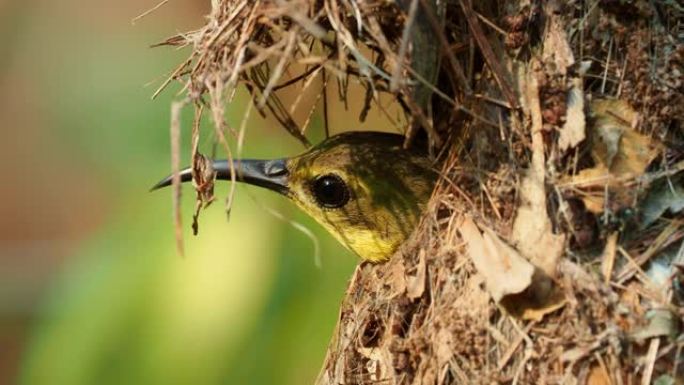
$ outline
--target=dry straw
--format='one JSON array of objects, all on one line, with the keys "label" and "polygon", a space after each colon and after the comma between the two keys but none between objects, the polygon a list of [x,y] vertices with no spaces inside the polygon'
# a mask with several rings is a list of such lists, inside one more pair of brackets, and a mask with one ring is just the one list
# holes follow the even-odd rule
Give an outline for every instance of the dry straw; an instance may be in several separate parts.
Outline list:
[{"label": "dry straw", "polygon": [[[228,127],[223,110],[242,86],[249,92],[257,112],[274,117],[289,134],[306,144],[307,123],[299,126],[280,97],[284,88],[309,85],[315,77],[325,85],[338,83],[339,97],[320,96],[323,106],[346,102],[349,82],[359,82],[367,90],[361,118],[383,94],[391,95],[407,114],[406,145],[424,133],[443,174],[420,229],[389,263],[359,265],[340,309],[340,319],[317,382],[321,384],[418,384],[485,383],[640,384],[682,382],[680,323],[682,315],[679,285],[684,254],[683,119],[684,115],[682,9],[676,2],[571,1],[567,2],[388,0],[215,0],[204,27],[166,40],[162,45],[191,46],[191,54],[159,89],[176,80],[184,86],[181,106],[195,105],[197,128],[205,105],[215,126],[214,135],[230,157],[229,140],[241,141],[245,127]],[[212,180],[200,153],[192,147],[199,201],[211,200]],[[191,133],[196,144],[201,130]]]}]

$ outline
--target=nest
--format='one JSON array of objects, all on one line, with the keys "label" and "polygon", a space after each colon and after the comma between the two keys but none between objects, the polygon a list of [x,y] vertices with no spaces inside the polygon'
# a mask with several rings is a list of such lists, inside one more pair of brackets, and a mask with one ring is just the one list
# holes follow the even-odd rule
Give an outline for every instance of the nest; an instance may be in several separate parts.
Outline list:
[{"label": "nest", "polygon": [[[365,107],[358,113],[361,120],[383,94],[393,97],[406,114],[406,147],[418,136],[424,136],[442,173],[424,220],[409,242],[387,263],[359,265],[340,309],[340,318],[317,384],[588,383],[594,384],[671,383],[682,381],[680,324],[682,316],[680,282],[684,256],[684,129],[684,60],[683,9],[674,2],[618,1],[559,2],[511,1],[354,0],[214,0],[207,24],[198,30],[170,38],[161,45],[192,46],[192,54],[168,79],[184,84],[186,97],[174,107],[176,117],[183,105],[194,105],[193,164],[199,207],[214,198],[205,159],[198,151],[199,122],[206,113],[213,119],[215,136],[230,156],[229,137],[240,143],[245,127],[228,127],[222,113],[239,88],[245,87],[254,101],[247,110],[274,117],[289,134],[306,144],[307,123],[297,124],[279,96],[287,87],[309,87],[316,78],[325,86],[337,82],[338,99],[330,101],[326,93],[319,94],[325,114],[328,103],[346,103],[348,85],[354,81],[365,88]],[[180,126],[174,118],[175,155]]]}]

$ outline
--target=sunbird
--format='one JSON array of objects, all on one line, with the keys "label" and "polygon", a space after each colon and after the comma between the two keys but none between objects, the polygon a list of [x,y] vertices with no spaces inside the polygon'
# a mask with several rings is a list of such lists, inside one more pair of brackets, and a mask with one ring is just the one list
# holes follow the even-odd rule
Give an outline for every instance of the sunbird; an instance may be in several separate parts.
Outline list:
[{"label": "sunbird", "polygon": [[[347,132],[330,137],[302,154],[294,157],[270,160],[243,159],[232,161],[235,180],[274,191],[287,197],[330,232],[337,240],[364,260],[379,262],[389,259],[415,228],[432,192],[437,175],[428,157],[417,148],[403,149],[403,135],[377,132]],[[217,160],[212,163],[216,180],[231,180],[231,161]],[[180,171],[181,182],[192,181],[191,167]],[[154,185],[153,190],[172,184],[172,175]]]}]

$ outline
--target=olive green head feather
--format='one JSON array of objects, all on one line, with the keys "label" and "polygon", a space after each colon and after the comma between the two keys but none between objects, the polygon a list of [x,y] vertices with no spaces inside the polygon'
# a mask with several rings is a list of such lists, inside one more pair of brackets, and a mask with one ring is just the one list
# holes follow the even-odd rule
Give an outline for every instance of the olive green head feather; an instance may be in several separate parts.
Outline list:
[{"label": "olive green head feather", "polygon": [[[413,231],[430,196],[436,176],[428,159],[417,150],[406,150],[402,148],[404,138],[400,135],[374,132],[349,132],[331,137],[303,154],[291,158],[272,160],[235,160],[232,166],[239,181],[267,188],[285,195],[304,211],[319,222],[344,245],[366,260],[379,261],[388,259]],[[231,166],[226,160],[214,162],[213,166],[217,179],[231,180]],[[188,181],[192,178],[190,169],[181,171],[181,181]],[[156,185],[154,189],[170,185],[172,180],[168,177]]]}]

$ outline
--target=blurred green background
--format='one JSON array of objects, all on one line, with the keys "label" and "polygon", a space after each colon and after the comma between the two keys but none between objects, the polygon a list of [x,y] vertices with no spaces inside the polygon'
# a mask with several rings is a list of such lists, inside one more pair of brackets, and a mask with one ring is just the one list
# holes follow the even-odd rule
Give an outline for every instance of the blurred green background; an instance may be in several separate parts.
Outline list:
[{"label": "blurred green background", "polygon": [[[0,384],[301,384],[312,383],[319,370],[338,315],[338,307],[357,260],[283,198],[251,187],[239,187],[229,222],[222,206],[228,189],[225,184],[216,189],[218,200],[201,216],[199,237],[192,237],[189,227],[195,198],[191,188],[184,188],[183,205],[186,252],[184,259],[175,252],[170,191],[147,193],[148,187],[170,171],[169,129],[170,105],[180,87],[174,85],[153,102],[149,97],[189,50],[147,47],[176,33],[201,27],[209,10],[210,1],[174,0],[133,26],[130,19],[155,5],[158,1],[0,0],[0,87],[1,160],[5,171],[0,197]],[[248,126],[244,156],[272,158],[295,154],[303,149],[273,124],[254,115]],[[270,208],[312,229],[321,245],[322,269],[315,267],[313,241],[269,212]],[[230,106],[227,119],[235,125],[241,121],[244,99]],[[184,114],[184,163],[188,163],[190,110]],[[320,117],[315,116],[312,138],[321,138]],[[203,147],[212,146],[209,137]]]}]

